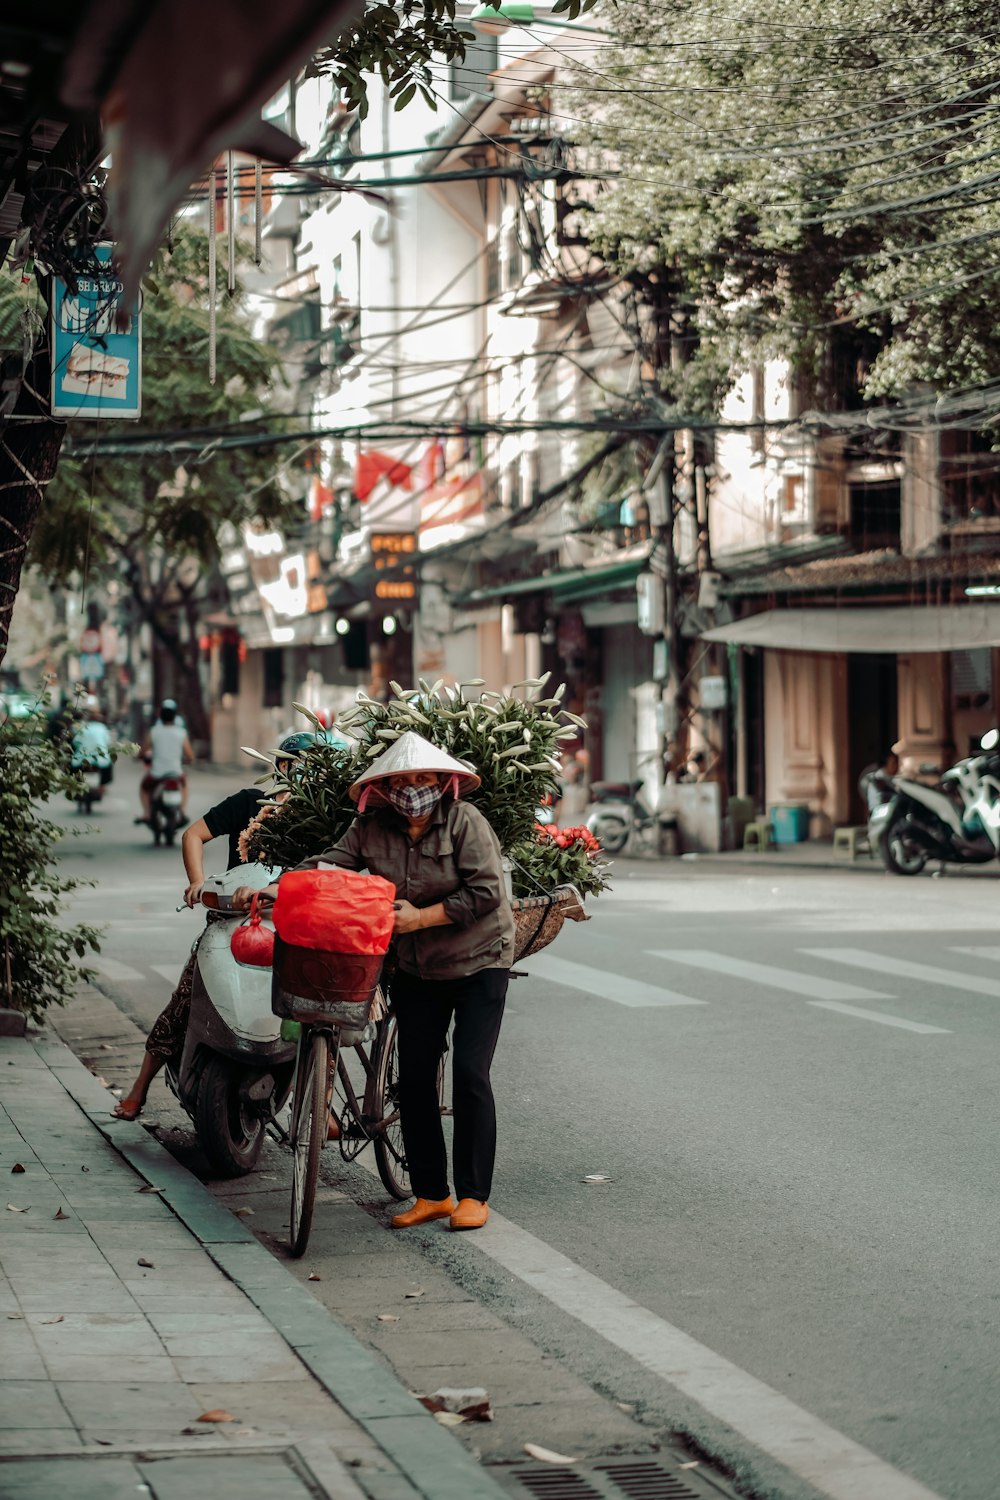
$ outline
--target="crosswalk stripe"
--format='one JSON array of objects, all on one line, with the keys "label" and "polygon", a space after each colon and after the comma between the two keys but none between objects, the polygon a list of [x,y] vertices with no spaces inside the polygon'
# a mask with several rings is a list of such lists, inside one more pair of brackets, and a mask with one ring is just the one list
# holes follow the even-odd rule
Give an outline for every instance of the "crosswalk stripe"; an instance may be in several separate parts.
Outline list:
[{"label": "crosswalk stripe", "polygon": [[737,958],[706,950],[647,950],[651,956],[785,991],[806,999],[837,1001],[866,1000],[883,1000],[893,998],[883,993],[823,978]]},{"label": "crosswalk stripe", "polygon": [[811,1006],[841,1013],[853,1017],[922,1034],[934,1034],[951,1035],[952,1033],[946,1029],[893,1016],[833,1001],[809,1001]]},{"label": "crosswalk stripe", "polygon": [[143,980],[142,973],[127,965],[102,954],[93,960],[92,964],[99,974],[114,982],[134,982]]},{"label": "crosswalk stripe", "polygon": [[532,976],[582,991],[630,1008],[645,1008],[702,1005],[706,1002],[614,973],[604,971],[544,954],[532,956],[523,961],[529,965]]},{"label": "crosswalk stripe", "polygon": [[987,961],[1000,963],[1000,947],[989,945],[985,946],[970,946],[952,947],[949,951],[982,958]]},{"label": "crosswalk stripe", "polygon": [[935,985],[1000,998],[1000,981],[889,956],[885,956],[867,950],[848,948],[808,948],[800,951],[821,959],[873,972],[914,980],[924,984]]}]

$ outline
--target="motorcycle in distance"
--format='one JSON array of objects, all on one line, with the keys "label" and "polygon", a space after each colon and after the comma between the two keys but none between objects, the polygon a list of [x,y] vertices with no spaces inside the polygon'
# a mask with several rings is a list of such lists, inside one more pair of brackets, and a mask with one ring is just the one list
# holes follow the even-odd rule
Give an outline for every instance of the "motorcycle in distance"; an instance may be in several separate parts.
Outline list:
[{"label": "motorcycle in distance", "polygon": [[168,775],[157,780],[152,792],[149,825],[152,831],[155,846],[173,846],[180,823],[183,796],[182,781],[180,777]]},{"label": "motorcycle in distance", "polygon": [[605,852],[612,855],[621,853],[633,833],[658,835],[661,824],[660,814],[648,808],[642,797],[643,781],[636,780],[627,782],[612,782],[596,781],[591,784],[591,806],[585,821],[588,829],[598,841]]},{"label": "motorcycle in distance", "polygon": [[931,859],[946,863],[979,864],[999,857],[1000,849],[1000,729],[989,730],[980,741],[982,754],[965,758],[944,773],[937,787],[897,776],[886,778],[886,801],[872,809],[869,819],[869,842],[889,873],[912,876],[920,873]]},{"label": "motorcycle in distance", "polygon": [[232,956],[231,936],[246,913],[232,909],[231,896],[241,884],[262,888],[278,877],[278,872],[259,864],[242,866],[206,880],[201,895],[202,904],[214,913],[231,913],[232,920],[210,920],[198,944],[187,1033],[181,1059],[166,1064],[165,1081],[192,1120],[200,1146],[214,1169],[225,1177],[238,1177],[251,1172],[259,1159],[266,1130],[287,1102],[295,1073],[296,1043],[282,1039],[281,1022],[271,1011],[272,969],[241,964]]},{"label": "motorcycle in distance", "polygon": [[73,769],[82,785],[76,795],[77,810],[88,816],[92,811],[94,805],[100,802],[103,796],[105,777],[104,768],[93,762],[88,761],[73,765]]}]

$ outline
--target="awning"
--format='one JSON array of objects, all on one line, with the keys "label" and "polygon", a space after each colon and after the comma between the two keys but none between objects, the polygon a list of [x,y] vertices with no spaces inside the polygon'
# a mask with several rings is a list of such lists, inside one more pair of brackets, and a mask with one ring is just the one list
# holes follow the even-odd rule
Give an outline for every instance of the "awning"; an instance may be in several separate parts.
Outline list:
[{"label": "awning", "polygon": [[1000,603],[993,605],[900,606],[843,608],[809,608],[766,611],[702,633],[702,640],[790,650],[842,653],[926,653],[1000,646]]},{"label": "awning", "polygon": [[568,569],[473,590],[456,601],[460,607],[518,597],[529,593],[549,592],[559,601],[569,603],[607,593],[631,583],[648,567],[652,545],[626,559],[619,558],[603,565]]}]

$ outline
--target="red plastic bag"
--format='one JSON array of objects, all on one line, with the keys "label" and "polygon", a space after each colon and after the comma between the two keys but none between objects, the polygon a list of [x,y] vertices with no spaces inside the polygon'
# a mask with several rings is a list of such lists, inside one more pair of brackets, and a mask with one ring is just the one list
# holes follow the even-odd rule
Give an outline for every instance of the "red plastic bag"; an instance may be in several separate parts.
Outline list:
[{"label": "red plastic bag", "polygon": [[283,942],[302,947],[349,954],[372,955],[385,953],[393,934],[395,886],[381,877],[337,869],[311,871],[292,871],[281,877],[273,914],[274,924]]},{"label": "red plastic bag", "polygon": [[258,895],[253,896],[248,921],[240,925],[231,936],[231,951],[236,961],[245,965],[268,968],[272,966],[274,950],[274,931],[263,926],[260,912],[258,908]]}]

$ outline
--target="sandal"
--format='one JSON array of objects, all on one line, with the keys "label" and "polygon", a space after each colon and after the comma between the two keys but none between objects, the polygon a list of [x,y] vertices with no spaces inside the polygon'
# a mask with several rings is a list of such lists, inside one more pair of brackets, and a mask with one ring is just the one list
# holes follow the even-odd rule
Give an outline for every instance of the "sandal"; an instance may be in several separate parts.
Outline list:
[{"label": "sandal", "polygon": [[127,1099],[122,1099],[112,1112],[112,1117],[128,1121],[134,1121],[142,1114],[144,1103],[135,1103]]}]

